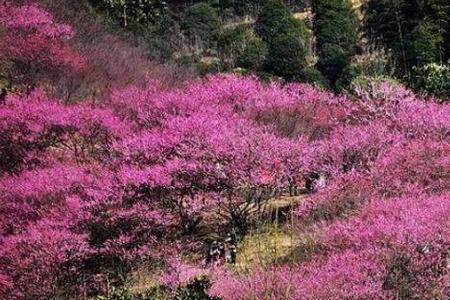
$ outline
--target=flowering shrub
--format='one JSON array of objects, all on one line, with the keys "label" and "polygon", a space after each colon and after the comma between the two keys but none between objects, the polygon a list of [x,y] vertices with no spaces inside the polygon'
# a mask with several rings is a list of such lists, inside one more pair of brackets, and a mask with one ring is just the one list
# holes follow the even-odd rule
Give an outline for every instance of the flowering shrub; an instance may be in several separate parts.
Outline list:
[{"label": "flowering shrub", "polygon": [[55,21],[51,13],[45,10],[38,4],[34,3],[19,5],[15,5],[13,1],[3,1],[0,4],[0,28],[1,32],[0,39],[0,64],[2,67],[2,75],[13,84],[32,84],[36,81],[36,77],[45,70],[57,70],[60,72],[67,70],[82,71],[85,66],[85,61],[82,55],[70,47],[69,40],[75,35],[72,27],[66,24],[60,24]]}]

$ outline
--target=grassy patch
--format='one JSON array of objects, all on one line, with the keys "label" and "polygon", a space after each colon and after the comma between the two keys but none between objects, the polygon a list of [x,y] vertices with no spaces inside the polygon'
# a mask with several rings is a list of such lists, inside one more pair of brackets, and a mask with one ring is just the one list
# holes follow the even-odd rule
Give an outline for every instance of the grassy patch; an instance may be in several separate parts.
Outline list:
[{"label": "grassy patch", "polygon": [[257,266],[267,265],[279,262],[281,260],[286,260],[289,255],[297,248],[300,243],[299,236],[292,231],[280,228],[275,224],[268,223],[247,235],[238,245],[237,267],[240,269],[247,270]]}]

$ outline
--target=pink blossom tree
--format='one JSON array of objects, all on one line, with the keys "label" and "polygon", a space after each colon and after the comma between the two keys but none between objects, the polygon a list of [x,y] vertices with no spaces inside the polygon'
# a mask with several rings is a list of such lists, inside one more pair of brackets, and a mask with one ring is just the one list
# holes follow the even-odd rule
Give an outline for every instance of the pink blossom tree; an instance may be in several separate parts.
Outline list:
[{"label": "pink blossom tree", "polygon": [[56,69],[60,72],[69,69],[79,71],[83,69],[85,65],[83,56],[72,49],[68,43],[74,34],[73,30],[69,25],[63,24],[58,24],[54,19],[51,13],[42,8],[39,4],[35,3],[19,5],[15,5],[13,1],[3,1],[0,4],[0,27],[2,30],[0,37],[0,50],[1,58],[0,62],[4,71],[2,75],[12,84],[32,84],[43,70],[52,69]]}]

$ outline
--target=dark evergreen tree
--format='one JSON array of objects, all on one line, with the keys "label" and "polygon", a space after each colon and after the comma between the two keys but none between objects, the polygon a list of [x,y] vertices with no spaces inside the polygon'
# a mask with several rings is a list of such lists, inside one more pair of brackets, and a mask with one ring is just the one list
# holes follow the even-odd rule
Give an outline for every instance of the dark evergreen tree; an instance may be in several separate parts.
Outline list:
[{"label": "dark evergreen tree", "polygon": [[263,8],[261,13],[258,18],[255,27],[256,31],[263,40],[267,43],[268,49],[268,53],[265,67],[266,71],[275,75],[284,77],[289,80],[300,74],[302,70],[306,65],[307,46],[310,35],[305,23],[301,20],[294,18],[289,10],[281,0],[269,0]]},{"label": "dark evergreen tree", "polygon": [[179,42],[179,27],[174,15],[164,0],[88,0],[96,11],[101,13],[109,18],[112,23],[121,27],[137,36],[147,43],[148,48],[147,55],[153,60],[166,61],[172,58],[172,54],[177,50]]},{"label": "dark evergreen tree", "polygon": [[255,25],[255,29],[258,34],[265,42],[270,42],[274,38],[282,34],[286,34],[288,31],[292,30],[291,19],[291,13],[281,0],[268,0],[263,7],[261,12],[257,19]]},{"label": "dark evergreen tree", "polygon": [[255,15],[255,13],[257,14],[263,5],[264,1],[262,0],[233,0],[233,7],[236,14],[240,16],[251,15]]},{"label": "dark evergreen tree", "polygon": [[245,68],[251,70],[259,70],[264,62],[267,54],[267,47],[265,42],[260,37],[255,34],[254,30],[243,26],[239,26],[235,28],[226,30],[221,35],[218,42],[218,48],[223,67],[226,71],[238,67]]},{"label": "dark evergreen tree", "polygon": [[358,24],[356,15],[349,0],[317,0],[313,2],[313,10],[314,16],[313,23],[313,27],[316,39],[316,45],[319,58],[318,65],[319,69],[329,81],[333,84],[342,76],[343,72],[351,62],[351,59],[354,54],[356,44],[358,36]]},{"label": "dark evergreen tree", "polygon": [[298,37],[295,33],[290,33],[288,34],[282,34],[273,38],[269,44],[268,53],[266,64],[266,69],[273,74],[283,77],[289,80],[301,73],[306,64],[305,58],[307,53],[307,48],[306,48],[303,40]]},{"label": "dark evergreen tree", "polygon": [[441,31],[441,29],[436,21],[428,17],[425,18],[425,19],[419,22],[412,32],[410,42],[411,46],[409,49],[408,53],[410,53],[409,58],[410,62],[416,66],[421,66],[435,62],[442,62],[444,57],[444,36]]},{"label": "dark evergreen tree", "polygon": [[198,37],[204,40],[217,39],[221,29],[221,22],[216,11],[209,5],[205,3],[200,3],[190,6],[186,11],[184,17],[181,23],[182,27],[189,35]]},{"label": "dark evergreen tree", "polygon": [[186,11],[181,22],[181,27],[182,29],[190,39],[190,41],[196,50],[194,52],[200,52],[206,49],[211,49],[215,48],[220,33],[222,29],[222,24],[216,10],[208,4],[204,3],[198,3],[189,7]]},{"label": "dark evergreen tree", "polygon": [[447,0],[430,0],[430,12],[431,10],[430,18],[435,21],[439,36],[440,41],[439,45],[440,57],[441,62],[446,63],[450,58],[450,2]]},{"label": "dark evergreen tree", "polygon": [[449,21],[446,28],[445,43],[444,42],[445,48],[445,60],[450,62],[450,21]]}]

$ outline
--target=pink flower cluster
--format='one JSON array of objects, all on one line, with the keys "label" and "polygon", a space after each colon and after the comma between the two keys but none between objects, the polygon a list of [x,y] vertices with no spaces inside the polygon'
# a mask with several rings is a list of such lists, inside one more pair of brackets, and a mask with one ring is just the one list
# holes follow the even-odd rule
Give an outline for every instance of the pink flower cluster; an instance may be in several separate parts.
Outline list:
[{"label": "pink flower cluster", "polygon": [[37,4],[14,5],[12,1],[3,1],[0,5],[0,26],[7,28],[0,40],[0,53],[4,59],[19,59],[31,64],[40,63],[49,66],[56,67],[69,66],[79,70],[84,67],[84,60],[82,56],[71,48],[67,42],[75,34],[70,25],[56,23],[53,18],[52,14],[42,8]]},{"label": "pink flower cluster", "polygon": [[15,6],[8,2],[2,3],[2,8],[0,12],[0,22],[11,28],[18,29],[23,29],[34,30],[49,37],[58,37],[71,38],[74,33],[72,29],[69,25],[54,23],[53,17],[49,12],[43,9],[38,5],[34,3],[29,5]]}]

